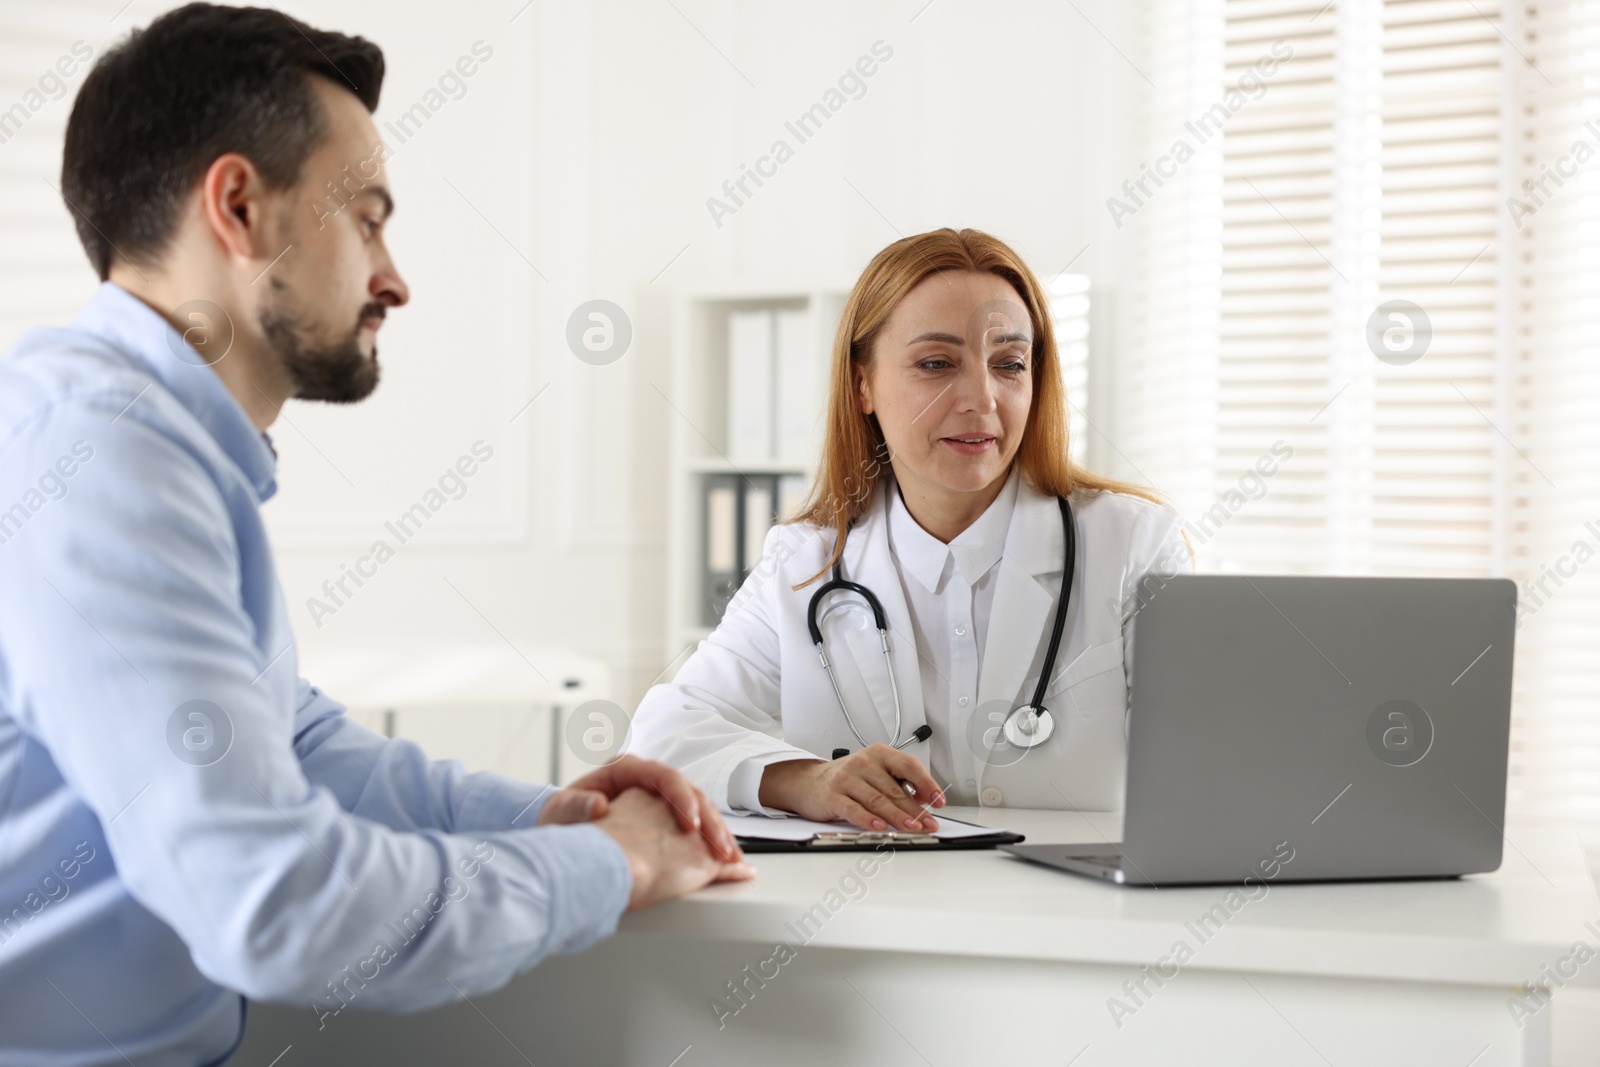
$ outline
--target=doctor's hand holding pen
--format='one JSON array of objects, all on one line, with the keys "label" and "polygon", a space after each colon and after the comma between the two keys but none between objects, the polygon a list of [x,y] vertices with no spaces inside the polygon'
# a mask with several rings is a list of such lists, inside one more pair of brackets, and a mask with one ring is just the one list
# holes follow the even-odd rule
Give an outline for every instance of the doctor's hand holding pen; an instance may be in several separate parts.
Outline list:
[{"label": "doctor's hand holding pen", "polygon": [[774,763],[764,769],[758,796],[763,805],[788,811],[819,822],[841,818],[862,829],[930,832],[937,829],[937,821],[926,809],[945,806],[945,796],[924,766],[914,757],[884,744],[876,744],[830,761],[802,759]]}]

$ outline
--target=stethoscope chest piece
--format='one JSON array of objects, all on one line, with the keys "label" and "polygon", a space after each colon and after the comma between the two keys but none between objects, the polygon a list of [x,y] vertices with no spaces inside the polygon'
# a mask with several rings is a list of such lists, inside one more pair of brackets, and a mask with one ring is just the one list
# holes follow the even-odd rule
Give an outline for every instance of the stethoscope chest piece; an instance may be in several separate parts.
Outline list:
[{"label": "stethoscope chest piece", "polygon": [[1053,715],[1042,707],[1024,705],[1015,709],[1007,716],[1002,729],[1007,742],[1017,748],[1033,748],[1045,743],[1053,735],[1055,727]]}]

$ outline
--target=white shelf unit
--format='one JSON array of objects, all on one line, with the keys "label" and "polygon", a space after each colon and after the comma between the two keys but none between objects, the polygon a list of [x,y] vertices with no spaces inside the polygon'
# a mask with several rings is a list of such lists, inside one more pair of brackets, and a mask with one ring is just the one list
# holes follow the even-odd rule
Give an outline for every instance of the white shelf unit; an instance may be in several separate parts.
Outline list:
[{"label": "white shelf unit", "polygon": [[[844,290],[815,288],[786,290],[719,290],[682,294],[676,307],[670,400],[673,406],[669,461],[667,553],[667,641],[676,667],[712,629],[702,619],[703,571],[706,532],[704,486],[707,476],[722,474],[803,476],[808,487],[818,461],[833,337],[847,297]],[[805,311],[807,344],[816,361],[817,403],[812,447],[802,459],[748,459],[730,458],[728,317],[736,311]]]}]

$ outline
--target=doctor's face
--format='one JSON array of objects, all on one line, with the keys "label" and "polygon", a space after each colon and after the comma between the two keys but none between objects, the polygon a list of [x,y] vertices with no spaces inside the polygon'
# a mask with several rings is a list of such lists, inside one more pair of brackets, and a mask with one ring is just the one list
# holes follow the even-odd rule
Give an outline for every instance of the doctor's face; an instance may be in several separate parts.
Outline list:
[{"label": "doctor's face", "polygon": [[1032,324],[1021,298],[1007,280],[993,274],[961,271],[929,275],[901,300],[877,334],[870,365],[861,372],[858,389],[863,412],[876,414],[890,450],[895,476],[902,484],[937,493],[979,493],[1005,477],[1021,443],[1033,395]]}]

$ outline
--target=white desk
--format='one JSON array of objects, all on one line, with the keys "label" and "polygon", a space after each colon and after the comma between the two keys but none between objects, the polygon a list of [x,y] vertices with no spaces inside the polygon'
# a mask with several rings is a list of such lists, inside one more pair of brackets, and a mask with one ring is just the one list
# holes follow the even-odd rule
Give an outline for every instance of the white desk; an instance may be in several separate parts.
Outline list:
[{"label": "white desk", "polygon": [[[625,919],[618,937],[583,956],[553,960],[494,995],[402,1020],[346,1013],[318,1034],[310,1011],[294,1008],[294,1031],[268,1013],[276,1032],[252,1033],[248,1048],[263,1064],[292,1041],[297,1063],[641,1064],[656,1067],[743,1064],[983,1065],[1228,1064],[1490,1067],[1547,1062],[1549,1008],[1517,1023],[1507,1005],[1517,986],[1567,955],[1576,940],[1600,946],[1600,911],[1576,835],[1514,830],[1500,872],[1456,881],[1276,886],[1200,940],[1188,925],[1224,899],[1225,888],[1126,889],[1037,867],[997,852],[901,853],[855,886],[848,874],[862,853],[755,856],[761,878],[753,885],[721,887]],[[1117,817],[992,809],[984,814],[950,808],[950,814],[1007,824],[1037,842],[1116,838]],[[1124,986],[1184,940],[1193,958],[1135,1002]],[[1572,985],[1600,986],[1600,959],[1580,968]],[[806,940],[793,925],[818,904],[825,910]],[[780,942],[795,946],[793,959],[762,965]],[[729,996],[729,983],[747,982],[743,1007]],[[1113,1020],[1112,997],[1135,1009]]]}]

